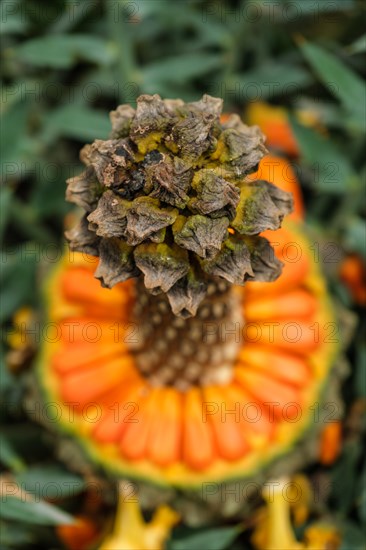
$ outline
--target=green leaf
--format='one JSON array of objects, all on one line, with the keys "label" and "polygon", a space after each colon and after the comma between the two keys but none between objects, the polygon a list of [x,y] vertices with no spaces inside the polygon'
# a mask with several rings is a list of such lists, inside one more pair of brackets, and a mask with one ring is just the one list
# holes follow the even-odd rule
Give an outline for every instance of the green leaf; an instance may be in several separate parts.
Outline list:
[{"label": "green leaf", "polygon": [[1,132],[2,136],[0,153],[1,157],[2,173],[4,180],[11,179],[19,172],[19,167],[24,155],[24,137],[27,131],[28,119],[30,108],[30,104],[24,101],[15,103],[7,110],[3,113],[1,123]]},{"label": "green leaf", "polygon": [[26,41],[15,49],[18,60],[40,67],[48,67],[56,69],[66,69],[70,68],[78,62],[82,60],[103,65],[109,65],[114,60],[116,53],[113,43],[109,43],[105,40],[96,36],[76,34],[70,35],[56,34],[54,35],[44,36]]},{"label": "green leaf", "polygon": [[17,453],[13,447],[11,443],[4,434],[0,434],[0,462],[4,465],[9,468],[14,472],[20,472],[25,469],[26,466],[21,458]]},{"label": "green leaf", "polygon": [[358,481],[357,480],[357,464],[362,452],[362,448],[359,441],[351,441],[344,445],[342,454],[340,458],[333,468],[331,473],[332,489],[331,497],[337,511],[341,516],[345,517],[353,506],[355,500]]},{"label": "green leaf", "polygon": [[[24,387],[20,393],[19,397],[16,392],[19,388],[19,378],[15,380],[15,387],[10,388],[4,397],[3,402],[5,404],[7,415],[15,419],[19,419],[19,415],[25,412],[28,416],[27,420],[10,423],[3,427],[3,431],[6,436],[18,454],[27,462],[31,462],[35,461],[43,462],[46,456],[50,456],[50,443],[45,436],[44,428],[38,424],[32,423],[28,420],[39,422],[41,414],[36,403],[33,408],[30,406],[24,406]],[[48,416],[51,417],[52,413]]]},{"label": "green leaf", "polygon": [[21,525],[18,523],[14,523],[7,521],[0,521],[1,543],[7,550],[9,549],[18,548],[22,549],[30,547],[31,543],[35,543],[35,535],[32,529],[29,525]]},{"label": "green leaf", "polygon": [[[10,211],[10,218],[12,222],[22,234],[24,234],[29,241],[33,240],[38,241],[44,245],[47,245],[55,240],[52,232],[39,220],[37,212],[31,205],[21,201],[14,195],[9,207]],[[26,248],[28,246],[24,243],[21,257],[23,261],[29,261],[31,254],[27,255]],[[34,244],[33,248],[36,259],[39,263],[40,257],[40,250],[35,248],[39,245]],[[33,246],[29,242],[30,248]]]},{"label": "green leaf", "polygon": [[31,467],[17,475],[16,479],[23,489],[28,492],[44,499],[59,499],[79,494],[85,487],[85,481],[80,477],[56,466],[43,466],[41,467]]},{"label": "green leaf", "polygon": [[[42,159],[39,163],[39,177],[31,192],[28,202],[29,206],[37,213],[37,219],[44,217],[48,219],[51,218],[59,223],[59,228],[62,227],[64,217],[70,209],[70,205],[65,200],[65,183],[68,178],[81,172],[83,168],[82,164],[74,163],[62,163],[51,165]],[[56,241],[59,239],[52,239]]]},{"label": "green leaf", "polygon": [[266,99],[278,96],[282,97],[287,94],[298,93],[313,82],[313,77],[308,71],[292,63],[289,63],[274,60],[259,66],[254,69],[247,72],[243,75],[232,75],[226,85],[229,92],[237,90],[237,100],[241,102],[262,99]]},{"label": "green leaf", "polygon": [[1,265],[0,280],[1,284],[0,299],[1,304],[0,317],[0,322],[4,321],[12,316],[16,310],[28,300],[30,296],[34,296],[34,290],[36,287],[35,277],[36,267],[40,260],[40,247],[36,243],[28,242],[21,246],[15,250],[3,250],[1,258]]},{"label": "green leaf", "polygon": [[351,44],[346,48],[347,53],[352,54],[350,55],[355,54],[364,53],[366,50],[366,33],[357,39]]},{"label": "green leaf", "polygon": [[221,55],[217,54],[210,54],[197,53],[170,57],[165,58],[150,64],[143,68],[142,73],[143,82],[150,85],[161,82],[166,82],[173,81],[177,83],[185,84],[187,79],[190,79],[203,76],[222,67],[223,63],[223,59]]},{"label": "green leaf", "polygon": [[3,35],[18,34],[23,34],[27,29],[27,22],[25,21],[24,14],[21,13],[21,9],[17,10],[14,12],[7,12],[10,6],[7,2],[0,3],[0,30]]},{"label": "green leaf", "polygon": [[359,184],[358,177],[348,159],[330,139],[322,136],[312,129],[301,125],[292,114],[289,118],[295,136],[298,142],[304,162],[313,171],[313,184],[314,188],[324,192],[339,194],[348,192]]},{"label": "green leaf", "polygon": [[309,64],[310,64],[320,80],[334,96],[338,98],[350,114],[357,117],[361,117],[364,125],[365,115],[366,95],[365,84],[361,78],[340,60],[332,54],[314,44],[304,41],[300,43],[300,48]]},{"label": "green leaf", "polygon": [[366,228],[366,224],[364,220],[359,217],[352,216],[347,222],[344,239],[344,243],[347,248],[351,251],[357,252],[363,256],[366,260],[366,247],[365,240]]},{"label": "green leaf", "polygon": [[342,527],[342,542],[341,546],[339,550],[365,550],[365,540],[364,533],[357,525],[357,524],[351,521],[345,521]]},{"label": "green leaf", "polygon": [[74,522],[74,518],[59,508],[44,501],[38,501],[29,502],[13,496],[9,496],[2,494],[2,505],[0,508],[0,517],[3,519],[8,519],[28,523],[42,525],[50,525],[71,524]]},{"label": "green leaf", "polygon": [[98,11],[98,5],[93,3],[88,4],[86,8],[85,3],[79,3],[72,0],[64,0],[64,5],[63,10],[57,7],[59,16],[56,19],[54,23],[48,26],[48,30],[52,33],[64,33],[77,26],[80,21],[88,17],[95,15]]},{"label": "green leaf", "polygon": [[50,133],[80,140],[81,141],[92,141],[95,139],[107,139],[111,130],[111,126],[108,113],[103,111],[98,111],[76,105],[68,105],[55,110],[47,117],[47,127],[46,131]]},{"label": "green leaf", "polygon": [[9,216],[9,206],[12,199],[12,190],[10,187],[3,185],[0,189],[0,243],[2,243],[3,239],[4,232],[8,222]]},{"label": "green leaf", "polygon": [[[140,17],[145,18],[152,15],[159,14],[166,11],[169,7],[170,2],[167,0],[155,0],[152,3],[151,0],[139,0],[135,5],[139,9],[135,15],[139,15]],[[135,6],[131,4],[130,9],[130,15],[133,15],[133,7]]]},{"label": "green leaf", "polygon": [[12,388],[14,383],[14,379],[7,366],[6,361],[6,357],[5,353],[4,346],[1,346],[0,351],[0,391],[1,397],[8,396]]},{"label": "green leaf", "polygon": [[[324,12],[349,11],[355,7],[355,0],[333,0],[329,2],[325,1],[316,2],[312,2],[308,0],[291,0],[286,7],[286,10],[278,10],[281,11],[285,11],[286,18],[289,22],[293,16],[299,17],[299,15],[305,15],[313,13],[318,14]],[[288,0],[282,0],[284,4]]]},{"label": "green leaf", "polygon": [[[361,489],[358,501],[358,514],[363,525],[364,526],[366,527],[366,486],[363,486]],[[366,467],[360,476],[364,479],[365,479],[366,473]]]},{"label": "green leaf", "polygon": [[356,348],[355,374],[354,383],[354,390],[357,397],[361,399],[366,399],[366,372],[365,368],[366,362],[366,345],[361,341]]},{"label": "green leaf", "polygon": [[192,534],[185,535],[181,538],[171,539],[169,543],[169,550],[182,550],[204,548],[212,550],[223,550],[226,548],[237,538],[241,531],[241,527],[235,526],[233,527],[226,527],[211,529],[202,529],[192,530]]}]

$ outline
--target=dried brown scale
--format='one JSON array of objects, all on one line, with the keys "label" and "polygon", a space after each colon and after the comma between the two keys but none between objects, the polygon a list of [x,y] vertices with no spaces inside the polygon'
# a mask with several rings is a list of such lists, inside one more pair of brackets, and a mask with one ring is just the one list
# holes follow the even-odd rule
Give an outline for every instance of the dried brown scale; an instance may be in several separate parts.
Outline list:
[{"label": "dried brown scale", "polygon": [[87,212],[93,211],[97,205],[102,192],[102,187],[97,179],[93,168],[90,165],[83,173],[68,180],[68,185],[66,193],[66,198],[67,200],[76,204],[81,207]]},{"label": "dried brown scale", "polygon": [[194,210],[203,215],[211,213],[214,217],[226,216],[230,219],[234,218],[236,209],[240,199],[240,192],[238,188],[218,175],[214,170],[203,169],[196,173],[192,183],[192,187],[198,195],[190,200],[190,207]]},{"label": "dried brown scale", "polygon": [[86,167],[85,173],[68,181],[67,199],[85,209],[86,217],[78,227],[66,234],[72,249],[100,256],[100,263],[96,273],[103,286],[110,287],[133,276],[143,278],[146,288],[154,294],[165,292],[174,314],[185,318],[195,315],[200,304],[205,298],[211,280],[219,277],[236,284],[243,284],[248,280],[272,281],[280,275],[281,266],[274,256],[269,244],[257,235],[265,229],[278,229],[283,218],[292,208],[292,198],[289,194],[264,181],[248,182],[245,177],[257,169],[260,160],[266,153],[263,136],[258,127],[246,127],[235,114],[221,124],[222,100],[205,95],[201,100],[189,104],[179,100],[162,100],[158,95],[138,97],[136,110],[127,105],[120,106],[111,113],[112,129],[111,140],[98,140],[82,149],[81,158]]},{"label": "dried brown scale", "polygon": [[98,238],[96,238],[95,233],[89,230],[89,225],[86,214],[81,219],[78,225],[71,229],[65,233],[66,238],[70,241],[70,250],[77,251],[82,249],[85,253],[93,256],[102,255],[101,249],[99,245],[102,244]]}]

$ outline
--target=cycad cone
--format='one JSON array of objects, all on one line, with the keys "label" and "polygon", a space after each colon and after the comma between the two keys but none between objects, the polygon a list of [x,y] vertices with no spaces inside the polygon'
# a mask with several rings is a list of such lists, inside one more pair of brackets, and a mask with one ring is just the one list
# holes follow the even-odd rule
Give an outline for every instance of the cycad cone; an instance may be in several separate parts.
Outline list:
[{"label": "cycad cone", "polygon": [[[133,301],[133,280],[119,284],[111,290],[101,288],[93,276],[95,259],[78,253],[66,254],[48,279],[45,295],[47,321],[57,330],[58,337],[44,344],[38,360],[38,380],[43,389],[45,403],[57,403],[61,412],[58,416],[62,430],[75,438],[91,458],[115,474],[166,486],[201,489],[203,482],[232,480],[249,478],[295,448],[308,429],[315,427],[314,403],[321,402],[337,347],[332,331],[335,323],[324,280],[313,257],[311,242],[307,239],[302,223],[303,208],[298,185],[289,165],[281,158],[265,157],[260,165],[259,176],[295,193],[296,209],[282,229],[266,235],[274,244],[277,255],[285,264],[282,276],[274,283],[250,283],[237,289],[246,322],[241,348],[235,362],[233,379],[226,384],[191,388],[184,393],[170,387],[152,388],[137,369],[126,342],[131,331],[128,321]],[[232,411],[239,402],[240,415],[226,414],[223,421],[219,411]],[[206,402],[210,403],[215,414],[201,415]],[[268,402],[276,404],[273,418],[269,416]]]}]

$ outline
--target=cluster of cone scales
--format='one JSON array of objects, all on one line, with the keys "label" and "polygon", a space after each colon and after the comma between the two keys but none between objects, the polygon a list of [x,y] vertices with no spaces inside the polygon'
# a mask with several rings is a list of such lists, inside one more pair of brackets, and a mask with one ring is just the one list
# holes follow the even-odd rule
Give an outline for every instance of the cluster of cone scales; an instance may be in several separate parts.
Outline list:
[{"label": "cluster of cone scales", "polygon": [[247,281],[273,281],[281,274],[281,266],[267,240],[258,234],[268,229],[279,229],[283,218],[293,210],[293,196],[269,182],[246,177],[256,170],[261,159],[266,153],[263,134],[257,126],[247,127],[236,114],[223,121],[221,117],[223,101],[205,94],[198,102],[185,103],[180,100],[163,100],[158,96],[141,95],[137,100],[136,110],[127,105],[121,105],[111,114],[112,140],[96,140],[82,149],[80,156],[86,168],[83,173],[68,180],[67,199],[83,209],[84,213],[78,225],[66,233],[72,250],[99,256],[99,262],[95,274],[103,286],[111,288],[118,283],[137,277],[143,278],[145,288],[154,295],[164,293],[174,314],[184,318],[195,316],[198,308],[207,295],[209,284],[219,278],[241,286]]}]

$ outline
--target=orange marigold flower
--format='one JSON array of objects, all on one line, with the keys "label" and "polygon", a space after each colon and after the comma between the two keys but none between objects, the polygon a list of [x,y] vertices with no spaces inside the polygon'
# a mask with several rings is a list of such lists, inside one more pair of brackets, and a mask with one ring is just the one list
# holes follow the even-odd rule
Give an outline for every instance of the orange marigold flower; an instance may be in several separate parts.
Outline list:
[{"label": "orange marigold flower", "polygon": [[86,516],[80,515],[75,517],[75,523],[68,525],[60,525],[55,528],[58,536],[65,546],[70,550],[87,550],[98,541],[100,534],[99,530],[92,520]]},{"label": "orange marigold flower", "polygon": [[361,305],[366,305],[366,267],[364,262],[360,256],[356,253],[347,255],[340,268],[340,278],[348,288],[355,302]]},{"label": "orange marigold flower", "polygon": [[333,463],[338,457],[340,453],[341,449],[342,439],[342,425],[340,421],[335,421],[337,422],[332,422],[326,425],[321,434],[320,455],[320,462],[325,465],[329,465]]}]

